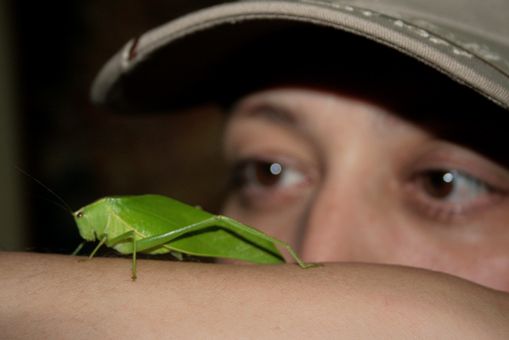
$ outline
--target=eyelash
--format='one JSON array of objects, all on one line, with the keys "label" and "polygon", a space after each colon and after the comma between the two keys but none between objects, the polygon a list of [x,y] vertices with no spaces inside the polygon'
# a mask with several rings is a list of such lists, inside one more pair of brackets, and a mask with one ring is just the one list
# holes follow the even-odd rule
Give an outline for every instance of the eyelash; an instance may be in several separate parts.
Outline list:
[{"label": "eyelash", "polygon": [[410,197],[417,206],[422,211],[429,217],[447,222],[494,203],[498,199],[502,196],[502,191],[497,189],[493,186],[479,178],[475,177],[464,171],[455,169],[429,169],[417,173],[411,177],[409,181]]},{"label": "eyelash", "polygon": [[246,197],[255,196],[253,200],[263,196],[265,200],[271,198],[268,196],[275,196],[283,194],[306,183],[308,179],[303,172],[292,166],[279,161],[251,158],[239,161],[233,167],[231,184],[234,189],[238,191]]},{"label": "eyelash", "polygon": [[[494,203],[504,195],[503,191],[481,179],[472,175],[465,171],[456,169],[438,168],[419,170],[409,177],[405,182],[407,197],[411,204],[419,210],[427,218],[444,222],[451,222],[463,216]],[[232,187],[241,194],[243,201],[250,205],[280,202],[283,196],[293,193],[299,194],[298,187],[310,182],[305,173],[296,168],[279,161],[266,159],[249,158],[237,162],[233,168]]]}]

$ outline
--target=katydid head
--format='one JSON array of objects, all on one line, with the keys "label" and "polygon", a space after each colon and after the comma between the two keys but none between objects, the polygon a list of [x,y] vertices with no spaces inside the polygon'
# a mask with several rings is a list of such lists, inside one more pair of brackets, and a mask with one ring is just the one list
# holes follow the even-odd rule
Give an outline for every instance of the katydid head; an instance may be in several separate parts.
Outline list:
[{"label": "katydid head", "polygon": [[82,238],[88,241],[96,241],[98,235],[104,235],[104,229],[107,223],[107,216],[104,208],[101,203],[101,200],[93,203],[82,208],[75,212],[73,212],[73,216],[79,230],[79,232]]}]

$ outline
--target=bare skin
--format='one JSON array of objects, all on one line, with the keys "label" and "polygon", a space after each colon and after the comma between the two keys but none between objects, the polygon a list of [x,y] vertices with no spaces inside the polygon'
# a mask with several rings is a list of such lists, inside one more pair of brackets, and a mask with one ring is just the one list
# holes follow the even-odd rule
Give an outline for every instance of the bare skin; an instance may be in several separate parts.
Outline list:
[{"label": "bare skin", "polygon": [[[333,262],[342,261],[396,264],[442,271],[497,289],[509,291],[509,171],[505,167],[462,145],[435,135],[422,127],[400,117],[389,109],[360,98],[300,87],[282,87],[255,93],[242,100],[233,111],[225,138],[225,153],[233,166],[236,182],[226,203],[224,213],[291,243],[307,262]],[[437,105],[438,128],[463,126],[466,119],[446,121],[448,112],[441,113]],[[474,125],[473,130],[462,133],[483,136],[490,133]],[[276,172],[271,172],[270,166],[277,166]],[[467,112],[458,107],[460,113]]]},{"label": "bare skin", "polygon": [[2,276],[0,283],[0,327],[4,339],[47,338],[60,339],[100,338],[104,339],[129,338],[309,338],[423,338],[503,339],[509,337],[509,302],[507,295],[448,275],[414,269],[391,266],[350,264],[327,264],[323,267],[303,270],[294,265],[264,266],[213,265],[140,260],[138,281],[132,282],[129,276],[129,259],[97,259],[81,262],[75,257],[16,253],[0,253],[0,265]]},{"label": "bare skin", "polygon": [[[242,181],[235,186],[226,203],[225,213],[293,244],[307,261],[331,262],[322,267],[304,270],[295,265],[265,266],[213,265],[156,261],[138,261],[138,281],[131,282],[129,259],[98,259],[82,262],[73,257],[0,252],[0,327],[4,339],[34,338],[291,338],[416,338],[509,339],[509,233],[507,229],[509,178],[507,169],[466,147],[439,138],[380,107],[364,101],[335,94],[292,88],[258,93],[241,102],[234,113],[226,135],[226,152]],[[441,181],[430,181],[429,170],[451,170],[452,182],[444,184],[446,172],[441,173]],[[267,173],[267,167],[278,163],[280,168]],[[420,267],[428,270],[390,265],[380,263]],[[343,261],[379,264],[339,263]]]}]

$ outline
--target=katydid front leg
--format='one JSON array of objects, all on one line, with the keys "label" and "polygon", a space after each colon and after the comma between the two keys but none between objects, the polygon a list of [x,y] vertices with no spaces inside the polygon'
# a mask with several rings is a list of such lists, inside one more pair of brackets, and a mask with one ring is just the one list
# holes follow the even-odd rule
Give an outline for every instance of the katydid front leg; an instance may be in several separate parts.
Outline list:
[{"label": "katydid front leg", "polygon": [[[137,246],[136,248],[137,240],[136,242],[134,231],[129,231],[122,234],[112,239],[108,240],[108,236],[105,234],[101,240],[88,257],[88,261],[92,259],[101,246],[105,244],[108,247],[112,247],[119,243],[124,242],[128,240],[132,240],[132,280],[136,280],[136,260]],[[82,248],[83,244],[82,242],[78,247],[73,254],[74,255]]]},{"label": "katydid front leg", "polygon": [[132,240],[132,275],[131,277],[133,281],[137,279],[136,270],[136,265],[137,241],[135,237],[134,231],[129,231],[127,232],[122,234],[105,242],[108,247],[112,247],[115,245],[119,243],[124,242],[130,239]]}]

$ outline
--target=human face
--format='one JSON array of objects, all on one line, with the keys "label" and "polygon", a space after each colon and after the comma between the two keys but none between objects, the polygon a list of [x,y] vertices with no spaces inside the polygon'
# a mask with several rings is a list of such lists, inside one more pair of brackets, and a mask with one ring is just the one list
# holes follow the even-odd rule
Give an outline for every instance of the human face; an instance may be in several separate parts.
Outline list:
[{"label": "human face", "polygon": [[224,206],[224,213],[289,243],[296,248],[304,260],[312,262],[346,261],[397,264],[430,269],[450,273],[495,288],[509,291],[509,170],[466,147],[438,137],[419,126],[402,118],[387,108],[360,98],[301,87],[280,87],[253,94],[241,100],[233,111],[226,130],[224,146],[226,158],[232,165],[233,186]]}]

